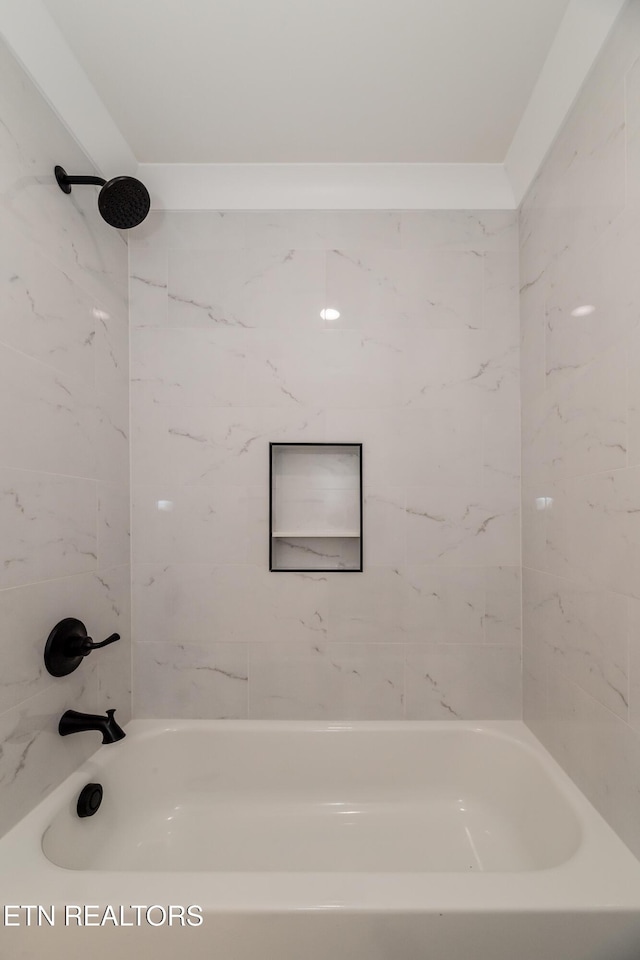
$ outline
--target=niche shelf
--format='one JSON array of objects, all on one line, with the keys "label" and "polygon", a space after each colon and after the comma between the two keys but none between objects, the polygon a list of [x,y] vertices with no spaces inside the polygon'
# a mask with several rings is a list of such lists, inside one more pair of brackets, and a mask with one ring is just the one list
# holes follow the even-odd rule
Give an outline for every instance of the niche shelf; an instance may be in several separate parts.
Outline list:
[{"label": "niche shelf", "polygon": [[363,568],[362,517],[363,511],[362,482],[362,443],[270,443],[270,518],[269,569],[273,572],[361,572]]}]

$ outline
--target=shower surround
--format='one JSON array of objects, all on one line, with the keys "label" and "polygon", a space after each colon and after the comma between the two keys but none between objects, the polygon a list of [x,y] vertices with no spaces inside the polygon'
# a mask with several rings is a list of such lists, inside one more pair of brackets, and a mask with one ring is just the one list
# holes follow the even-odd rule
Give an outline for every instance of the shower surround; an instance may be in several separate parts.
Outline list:
[{"label": "shower surround", "polygon": [[[97,217],[93,187],[65,197],[52,176],[56,162],[92,174],[88,160],[5,47],[0,44],[0,528],[0,835],[80,765],[100,744],[92,737],[59,738],[57,722],[67,707],[95,713],[113,706],[121,723],[130,717],[130,629],[127,245],[124,237]],[[75,674],[56,680],[44,670],[44,642],[55,623],[67,616],[82,618],[92,636],[101,639],[117,631],[123,640],[86,660]]]},{"label": "shower surround", "polygon": [[640,853],[640,828],[637,815],[640,780],[640,332],[640,4],[629,4],[522,208],[520,224],[521,259],[523,491],[524,720],[636,854]]},{"label": "shower surround", "polygon": [[[359,213],[193,213],[153,213],[130,239],[132,347],[132,426],[134,646],[134,706],[137,717],[346,719],[509,719],[521,716],[518,256],[516,214],[507,212]],[[268,573],[268,448],[269,442],[362,442],[364,479],[364,573]],[[338,321],[320,319],[325,306],[340,310]]]}]

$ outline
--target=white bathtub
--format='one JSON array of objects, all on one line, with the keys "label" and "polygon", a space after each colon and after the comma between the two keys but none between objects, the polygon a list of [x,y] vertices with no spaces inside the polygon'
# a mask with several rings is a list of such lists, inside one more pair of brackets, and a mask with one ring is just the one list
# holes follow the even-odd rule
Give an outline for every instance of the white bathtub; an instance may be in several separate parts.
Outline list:
[{"label": "white bathtub", "polygon": [[[640,864],[521,723],[309,723],[134,721],[124,741],[104,747],[0,841],[0,881],[3,905],[44,905],[54,925],[21,909],[8,912],[13,926],[0,928],[0,957],[29,960],[38,957],[155,960],[183,956],[192,960],[549,960],[636,960],[640,955]],[[90,780],[104,785],[103,805],[93,818],[78,819],[75,800]],[[88,915],[90,926],[64,925],[64,906],[95,905]],[[184,921],[188,905],[202,907],[203,923],[193,927]],[[145,910],[130,911],[131,905],[158,906],[147,923]]]}]

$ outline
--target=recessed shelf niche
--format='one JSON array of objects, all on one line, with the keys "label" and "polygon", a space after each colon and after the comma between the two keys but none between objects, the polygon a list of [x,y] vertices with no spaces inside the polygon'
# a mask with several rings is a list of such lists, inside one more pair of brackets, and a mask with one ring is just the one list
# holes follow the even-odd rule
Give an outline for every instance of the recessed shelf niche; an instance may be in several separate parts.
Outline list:
[{"label": "recessed shelf niche", "polygon": [[272,572],[326,572],[361,572],[363,568],[362,527],[362,443],[270,443],[270,518],[269,567]]}]

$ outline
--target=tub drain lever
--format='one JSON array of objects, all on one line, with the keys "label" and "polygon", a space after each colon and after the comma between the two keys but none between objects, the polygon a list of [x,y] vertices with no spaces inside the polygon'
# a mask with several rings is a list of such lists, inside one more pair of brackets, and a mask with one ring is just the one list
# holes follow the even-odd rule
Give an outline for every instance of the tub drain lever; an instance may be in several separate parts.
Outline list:
[{"label": "tub drain lever", "polygon": [[102,642],[95,642],[88,636],[85,625],[79,620],[75,618],[65,618],[54,627],[47,640],[44,653],[44,660],[46,668],[51,675],[58,677],[65,676],[77,669],[83,658],[95,650],[106,646],[120,639],[120,634],[114,633]]}]

